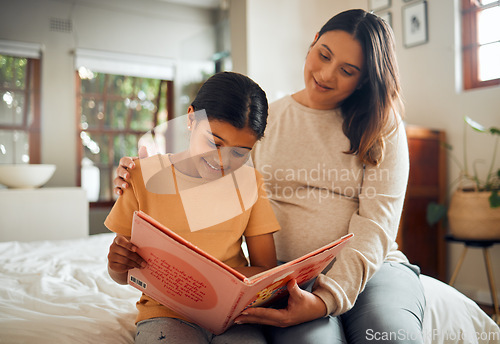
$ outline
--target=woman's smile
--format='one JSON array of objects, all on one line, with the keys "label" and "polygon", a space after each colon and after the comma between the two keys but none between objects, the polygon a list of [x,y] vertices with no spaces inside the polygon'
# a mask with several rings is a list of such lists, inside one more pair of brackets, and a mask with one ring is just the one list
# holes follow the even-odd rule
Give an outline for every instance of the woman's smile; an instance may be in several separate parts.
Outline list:
[{"label": "woman's smile", "polygon": [[327,86],[321,82],[317,82],[319,81],[317,79],[313,77],[313,79],[316,85],[318,90],[321,91],[326,91],[333,90],[333,88]]}]

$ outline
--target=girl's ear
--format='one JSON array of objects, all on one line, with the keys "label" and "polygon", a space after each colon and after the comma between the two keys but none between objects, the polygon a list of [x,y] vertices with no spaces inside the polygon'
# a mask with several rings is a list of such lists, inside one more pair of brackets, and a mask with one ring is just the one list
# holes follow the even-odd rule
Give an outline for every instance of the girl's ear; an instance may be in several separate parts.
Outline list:
[{"label": "girl's ear", "polygon": [[189,106],[188,110],[187,121],[187,126],[188,130],[191,130],[193,127],[194,129],[195,119],[196,121],[194,113],[195,112],[193,106]]}]

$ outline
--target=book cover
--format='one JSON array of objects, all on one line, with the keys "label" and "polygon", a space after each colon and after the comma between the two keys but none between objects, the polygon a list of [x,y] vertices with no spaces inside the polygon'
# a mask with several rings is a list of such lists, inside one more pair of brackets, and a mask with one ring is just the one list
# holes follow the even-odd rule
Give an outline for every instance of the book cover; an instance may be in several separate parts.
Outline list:
[{"label": "book cover", "polygon": [[235,318],[246,308],[269,305],[287,294],[286,284],[290,279],[295,278],[300,287],[317,276],[333,261],[335,257],[353,235],[349,234],[328,245],[297,259],[250,277],[245,276],[184,239],[143,212],[139,211],[134,213],[131,242],[138,247],[138,253],[149,263],[146,268],[129,270],[128,283],[152,298],[215,334],[220,334],[233,324]]}]

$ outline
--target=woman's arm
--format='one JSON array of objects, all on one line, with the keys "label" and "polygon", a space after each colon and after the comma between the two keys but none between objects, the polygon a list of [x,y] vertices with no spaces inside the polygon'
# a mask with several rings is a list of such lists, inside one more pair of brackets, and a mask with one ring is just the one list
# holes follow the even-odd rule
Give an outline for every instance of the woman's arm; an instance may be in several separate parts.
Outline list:
[{"label": "woman's arm", "polygon": [[247,309],[237,320],[242,323],[253,323],[268,324],[285,327],[321,317],[327,314],[337,315],[345,312],[353,306],[358,294],[363,290],[368,280],[377,270],[393,247],[396,236],[403,203],[408,175],[408,151],[403,124],[401,122],[399,130],[388,139],[385,158],[379,167],[367,167],[366,175],[359,201],[359,209],[353,214],[349,223],[348,233],[355,233],[355,237],[342,253],[342,259],[338,259],[329,272],[317,278],[312,294],[288,284],[290,295],[287,308],[279,310],[262,308]]},{"label": "woman's arm", "polygon": [[117,167],[116,172],[117,177],[113,180],[114,188],[114,192],[118,195],[122,195],[124,189],[125,189],[129,186],[128,181],[130,177],[129,169],[135,168],[134,160],[140,158],[144,158],[148,157],[148,153],[145,146],[141,146],[138,153],[139,157],[122,157],[119,162],[119,166]]},{"label": "woman's arm", "polygon": [[407,140],[403,123],[399,123],[398,130],[387,137],[383,160],[379,166],[366,165],[359,201],[358,210],[354,212],[350,218],[348,232],[355,235],[353,239],[342,253],[342,258],[338,260],[328,272],[319,276],[316,281],[313,293],[322,299],[328,307],[328,314],[337,315],[344,313],[353,307],[360,292],[364,290],[367,282],[378,270],[388,256],[397,261],[406,261],[406,257],[401,252],[397,251],[396,239],[405,196],[409,169],[409,164]]},{"label": "woman's arm", "polygon": [[240,267],[234,269],[248,277],[269,269],[275,267],[277,262],[274,240],[272,232],[267,234],[246,237],[246,241],[249,253],[250,261],[250,266],[246,267]]}]

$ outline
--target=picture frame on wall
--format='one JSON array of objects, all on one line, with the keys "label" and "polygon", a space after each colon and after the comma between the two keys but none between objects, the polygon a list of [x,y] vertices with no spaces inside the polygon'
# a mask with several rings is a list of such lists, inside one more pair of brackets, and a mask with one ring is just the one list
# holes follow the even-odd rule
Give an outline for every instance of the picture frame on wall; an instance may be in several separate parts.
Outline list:
[{"label": "picture frame on wall", "polygon": [[408,48],[420,45],[426,43],[428,40],[428,30],[427,7],[427,2],[424,0],[406,5],[403,9],[403,30],[404,46]]},{"label": "picture frame on wall", "polygon": [[389,8],[391,5],[391,0],[369,0],[369,6],[371,11],[377,11]]},{"label": "picture frame on wall", "polygon": [[378,13],[376,14],[383,19],[392,27],[392,15],[390,11],[387,11]]}]

